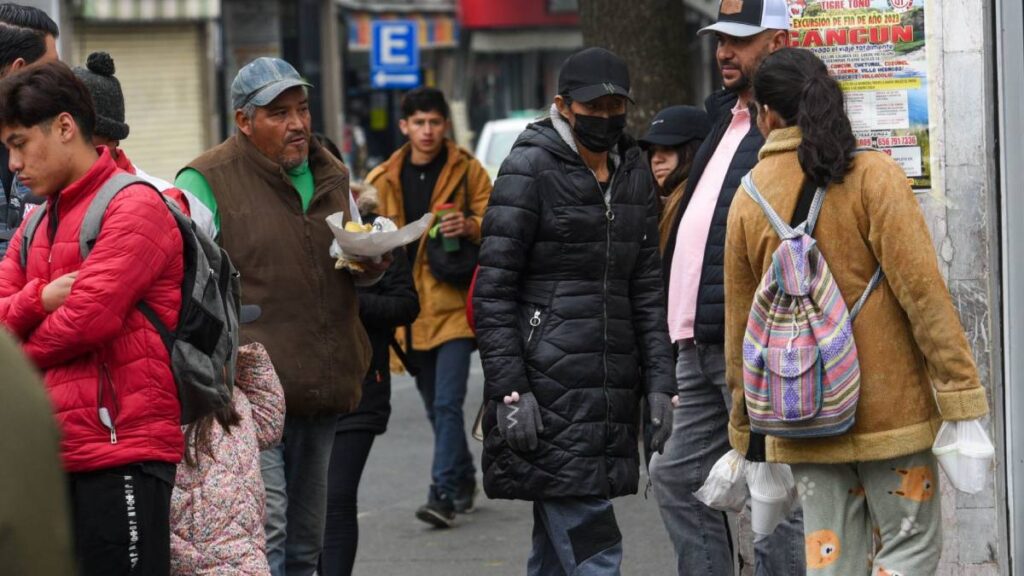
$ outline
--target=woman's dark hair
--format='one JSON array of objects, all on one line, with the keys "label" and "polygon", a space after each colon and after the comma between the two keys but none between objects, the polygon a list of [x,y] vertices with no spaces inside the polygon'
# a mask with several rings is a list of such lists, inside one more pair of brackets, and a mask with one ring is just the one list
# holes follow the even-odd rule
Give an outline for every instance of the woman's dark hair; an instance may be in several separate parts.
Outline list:
[{"label": "woman's dark hair", "polygon": [[798,149],[798,159],[805,175],[817,185],[823,187],[834,182],[841,182],[851,166],[856,146],[856,139],[845,111],[843,94],[837,82],[830,76],[824,63],[810,51],[796,48],[784,48],[766,57],[753,78],[754,100],[779,114],[787,125],[796,125],[802,130],[802,141]]},{"label": "woman's dark hair", "polygon": [[700,139],[693,139],[689,141],[673,148],[677,156],[677,165],[666,177],[663,185],[659,187],[659,193],[663,196],[670,194],[681,184],[688,178],[696,154],[703,141]]},{"label": "woman's dark hair", "polygon": [[444,95],[440,90],[430,87],[421,87],[410,91],[403,96],[401,103],[401,109],[402,119],[406,119],[418,112],[437,112],[443,116],[446,120],[450,117],[450,110]]},{"label": "woman's dark hair", "polygon": [[210,435],[212,427],[216,423],[222,427],[226,434],[231,434],[231,428],[241,422],[241,417],[232,404],[229,405],[186,426],[185,433],[186,448],[184,458],[187,465],[194,468],[198,465],[200,454],[204,453],[209,456],[213,457],[213,448],[210,444]]},{"label": "woman's dark hair", "polygon": [[87,142],[91,141],[95,120],[95,112],[90,92],[68,66],[60,62],[49,62],[28,67],[0,80],[0,125],[31,127],[51,121],[65,111],[73,117],[82,136]]}]

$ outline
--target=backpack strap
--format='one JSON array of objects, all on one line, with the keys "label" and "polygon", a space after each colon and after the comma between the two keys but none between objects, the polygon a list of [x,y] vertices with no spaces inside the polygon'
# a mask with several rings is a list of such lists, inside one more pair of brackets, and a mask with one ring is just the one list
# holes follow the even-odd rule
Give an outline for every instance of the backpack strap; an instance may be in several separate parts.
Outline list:
[{"label": "backpack strap", "polygon": [[27,269],[28,257],[29,250],[36,231],[48,207],[48,202],[44,201],[40,206],[33,211],[22,231],[22,243],[19,251],[21,265],[23,270]]},{"label": "backpack strap", "polygon": [[850,313],[850,321],[852,322],[859,314],[868,299],[869,296],[880,283],[885,276],[881,266],[879,266],[873,275],[863,293],[855,304]]},{"label": "backpack strap", "polygon": [[814,227],[819,216],[823,205],[826,188],[822,187],[817,187],[808,214],[807,218],[803,225],[804,231],[808,236],[813,236]]},{"label": "backpack strap", "polygon": [[[822,207],[826,188],[817,187],[808,215],[806,222],[795,229],[784,222],[761,195],[754,184],[750,172],[741,180],[747,193],[761,208],[778,235],[785,240],[798,236],[801,232],[811,235]],[[863,293],[854,306],[850,313],[851,322],[857,317],[870,295],[884,278],[884,273],[880,265],[873,275]]]},{"label": "backpack strap", "polygon": [[[742,183],[746,192],[762,210],[773,228],[780,238],[784,239],[789,239],[797,237],[800,233],[783,221],[775,211],[762,196],[754,183],[752,179],[751,173],[748,172],[742,179]],[[812,202],[812,211],[814,210]]]},{"label": "backpack strap", "polygon": [[[114,197],[124,189],[131,185],[140,184],[147,186],[157,192],[164,204],[174,212],[177,207],[173,202],[169,202],[151,183],[137,176],[126,173],[117,173],[101,186],[88,207],[81,227],[79,241],[81,257],[83,261],[88,257],[95,245],[106,211]],[[143,315],[154,326],[168,350],[173,349],[174,333],[160,319],[156,312],[145,301],[139,301],[136,306]]]},{"label": "backpack strap", "polygon": [[139,177],[126,173],[117,173],[103,184],[91,202],[87,210],[81,226],[79,242],[80,248],[80,254],[83,261],[87,258],[94,246],[99,233],[107,209],[110,203],[119,192],[130,185],[141,184],[154,188],[151,184]]}]

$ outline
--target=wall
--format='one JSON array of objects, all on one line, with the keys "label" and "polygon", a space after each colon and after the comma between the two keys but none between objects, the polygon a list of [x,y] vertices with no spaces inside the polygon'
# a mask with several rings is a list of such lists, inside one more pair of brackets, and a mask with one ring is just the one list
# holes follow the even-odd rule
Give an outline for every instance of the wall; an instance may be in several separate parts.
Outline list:
[{"label": "wall", "polygon": [[[931,229],[940,263],[973,350],[983,385],[988,389],[992,412],[988,431],[997,442],[997,454],[1003,454],[1004,434],[1000,311],[999,248],[995,145],[994,103],[996,99],[991,34],[993,15],[990,3],[977,0],[928,0],[926,11],[932,92],[933,190],[919,195]],[[1001,456],[998,468],[989,487],[977,496],[956,493],[947,482],[943,483],[944,545],[939,575],[975,576],[1009,573],[1006,519],[1005,474]]]}]

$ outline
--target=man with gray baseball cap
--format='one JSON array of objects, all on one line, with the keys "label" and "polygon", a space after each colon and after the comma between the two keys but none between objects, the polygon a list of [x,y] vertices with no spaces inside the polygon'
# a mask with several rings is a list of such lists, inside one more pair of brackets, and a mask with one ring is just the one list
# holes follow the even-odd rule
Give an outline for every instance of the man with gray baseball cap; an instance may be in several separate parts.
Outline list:
[{"label": "man with gray baseball cap", "polygon": [[347,168],[312,139],[308,84],[290,64],[277,58],[258,58],[239,70],[230,88],[238,132],[225,142],[201,155],[179,173],[175,185],[191,191],[213,212],[219,240],[241,274],[243,305],[258,305],[262,312],[258,319],[242,327],[241,341],[262,343],[268,351],[285,389],[287,412],[282,442],[263,451],[261,458],[267,496],[266,511],[267,556],[273,576],[309,576],[315,572],[322,545],[325,520],[327,476],[338,414],[350,411],[359,403],[362,381],[370,362],[370,344],[359,317],[355,283],[371,283],[384,272],[388,263],[364,263],[365,273],[337,270],[329,251],[333,236],[326,223],[327,216],[344,211],[346,220],[359,218],[350,195]]},{"label": "man with gray baseball cap", "polygon": [[[747,106],[752,100],[751,80],[764,58],[788,43],[789,12],[786,0],[721,0],[717,21],[699,31],[700,35],[714,34],[717,40],[716,56],[724,87],[704,101],[713,128],[695,155],[684,193],[672,220],[665,223],[670,229],[662,258],[663,278],[666,286],[669,335],[677,350],[676,381],[680,402],[675,409],[672,432],[662,454],[654,454],[648,468],[664,524],[676,550],[678,575],[732,575],[734,570],[727,516],[704,505],[693,494],[705,481],[713,464],[729,450],[729,412],[731,404],[726,385],[724,344],[725,302],[723,263],[729,209],[743,176],[755,166],[764,140]],[[736,540],[743,565],[754,565],[757,576],[803,574],[805,561],[802,518],[798,512],[778,527],[774,534],[753,544],[748,516],[741,516]],[[764,461],[763,436],[760,443],[752,439],[748,459]]]}]

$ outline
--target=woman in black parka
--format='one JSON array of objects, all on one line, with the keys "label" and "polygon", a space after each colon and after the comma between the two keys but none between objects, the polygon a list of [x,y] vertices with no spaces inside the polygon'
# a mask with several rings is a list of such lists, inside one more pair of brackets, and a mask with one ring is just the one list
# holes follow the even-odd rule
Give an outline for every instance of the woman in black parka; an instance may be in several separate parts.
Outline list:
[{"label": "woman in black parka", "polygon": [[570,574],[585,564],[585,574],[618,574],[622,550],[610,498],[637,492],[639,479],[638,428],[641,400],[648,401],[654,428],[653,448],[659,451],[671,430],[671,396],[676,390],[671,346],[668,339],[658,249],[658,203],[647,164],[634,140],[622,133],[630,83],[625,63],[609,51],[592,47],[568,57],[559,74],[559,91],[548,119],[528,126],[499,172],[485,217],[474,303],[477,335],[486,381],[484,487],[489,497],[534,500],[534,539],[528,574]]}]

